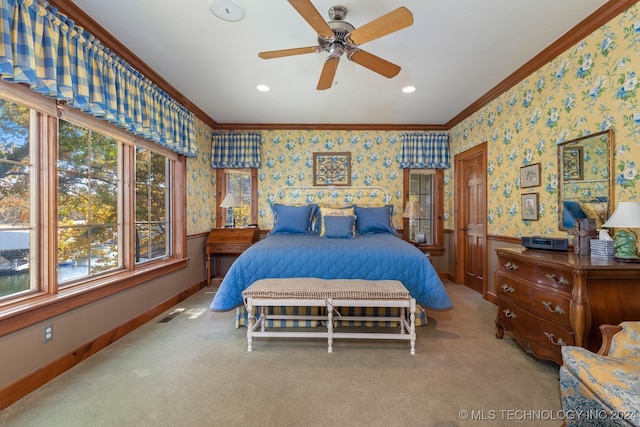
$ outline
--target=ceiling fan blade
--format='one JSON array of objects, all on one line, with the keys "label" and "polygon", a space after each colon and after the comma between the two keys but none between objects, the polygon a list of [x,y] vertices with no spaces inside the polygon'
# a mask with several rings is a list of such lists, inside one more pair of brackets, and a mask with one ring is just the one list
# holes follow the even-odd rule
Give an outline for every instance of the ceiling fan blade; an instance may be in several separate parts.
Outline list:
[{"label": "ceiling fan blade", "polygon": [[334,35],[333,31],[323,17],[313,5],[310,0],[288,0],[289,2],[296,10],[309,24],[316,32],[319,35],[326,39],[333,39]]},{"label": "ceiling fan blade", "polygon": [[354,50],[348,54],[348,59],[354,62],[388,78],[394,77],[401,71],[401,67],[370,53],[360,50]]},{"label": "ceiling fan blade", "polygon": [[309,46],[311,47],[306,47],[286,49],[271,51],[259,52],[258,56],[263,59],[269,59],[290,56],[304,54],[312,53],[316,53],[321,52],[322,48],[318,46]]},{"label": "ceiling fan blade", "polygon": [[413,25],[413,16],[411,12],[404,7],[400,7],[362,26],[357,28],[350,34],[349,39],[352,43],[359,45],[378,38],[407,27]]},{"label": "ceiling fan blade", "polygon": [[329,56],[325,62],[323,66],[319,81],[317,86],[317,90],[325,90],[331,88],[340,58],[336,56]]}]

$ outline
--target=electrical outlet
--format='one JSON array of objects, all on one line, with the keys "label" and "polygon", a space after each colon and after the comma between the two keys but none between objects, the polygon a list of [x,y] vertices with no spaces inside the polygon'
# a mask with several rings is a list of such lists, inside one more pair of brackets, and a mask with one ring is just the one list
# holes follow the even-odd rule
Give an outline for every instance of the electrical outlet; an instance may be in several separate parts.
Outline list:
[{"label": "electrical outlet", "polygon": [[53,339],[53,325],[51,324],[49,325],[45,325],[43,328],[43,343],[47,343]]}]

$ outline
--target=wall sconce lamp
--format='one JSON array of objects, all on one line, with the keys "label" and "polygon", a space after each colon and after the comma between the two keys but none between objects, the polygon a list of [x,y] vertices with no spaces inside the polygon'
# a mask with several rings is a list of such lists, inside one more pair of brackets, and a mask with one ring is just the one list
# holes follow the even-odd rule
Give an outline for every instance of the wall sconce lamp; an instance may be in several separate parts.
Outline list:
[{"label": "wall sconce lamp", "polygon": [[229,192],[225,197],[219,207],[225,208],[227,209],[226,214],[226,223],[225,227],[234,227],[235,225],[234,217],[233,212],[233,208],[240,206],[240,204],[233,194]]},{"label": "wall sconce lamp", "polygon": [[[604,228],[626,228],[630,229],[635,228],[640,228],[640,202],[620,202],[616,208],[613,214],[602,226]],[[638,257],[637,240],[637,234],[630,230],[616,230],[614,236],[616,252],[615,257],[618,261],[629,262],[640,262],[640,257]]]},{"label": "wall sconce lamp", "polygon": [[409,241],[415,241],[416,233],[416,221],[424,216],[420,205],[418,201],[413,200],[409,200],[406,205],[403,214],[403,218],[409,218]]}]

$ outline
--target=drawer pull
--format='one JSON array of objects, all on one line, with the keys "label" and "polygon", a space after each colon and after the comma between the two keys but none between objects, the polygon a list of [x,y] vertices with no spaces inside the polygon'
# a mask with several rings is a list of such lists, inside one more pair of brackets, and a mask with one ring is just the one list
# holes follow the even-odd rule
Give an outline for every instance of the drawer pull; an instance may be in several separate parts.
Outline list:
[{"label": "drawer pull", "polygon": [[560,277],[561,278],[557,279],[555,274],[548,274],[545,276],[555,284],[567,285],[570,283],[564,276],[560,276]]},{"label": "drawer pull", "polygon": [[509,309],[505,309],[503,312],[507,318],[511,318],[514,319],[518,317],[517,315],[510,310]]},{"label": "drawer pull", "polygon": [[562,338],[558,338],[556,341],[553,333],[544,332],[544,334],[551,343],[557,346],[562,346],[566,345]]},{"label": "drawer pull", "polygon": [[503,291],[507,293],[511,293],[515,292],[515,289],[506,284],[503,284],[501,288],[502,288]]},{"label": "drawer pull", "polygon": [[508,262],[504,264],[504,267],[508,270],[515,270],[519,267],[514,263],[510,262]]},{"label": "drawer pull", "polygon": [[565,314],[564,310],[558,305],[557,304],[555,308],[552,308],[552,303],[550,302],[542,301],[542,303],[550,312],[560,314]]}]

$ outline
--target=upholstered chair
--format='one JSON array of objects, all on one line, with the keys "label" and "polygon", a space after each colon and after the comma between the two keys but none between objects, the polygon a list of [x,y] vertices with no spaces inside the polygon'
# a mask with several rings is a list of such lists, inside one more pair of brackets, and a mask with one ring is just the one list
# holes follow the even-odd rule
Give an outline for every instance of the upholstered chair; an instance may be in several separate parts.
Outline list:
[{"label": "upholstered chair", "polygon": [[603,344],[597,354],[580,347],[568,346],[562,347],[563,364],[560,369],[560,384],[562,405],[565,417],[565,426],[640,426],[640,321],[622,322],[619,326],[611,325],[601,325],[600,329],[603,335]]}]

